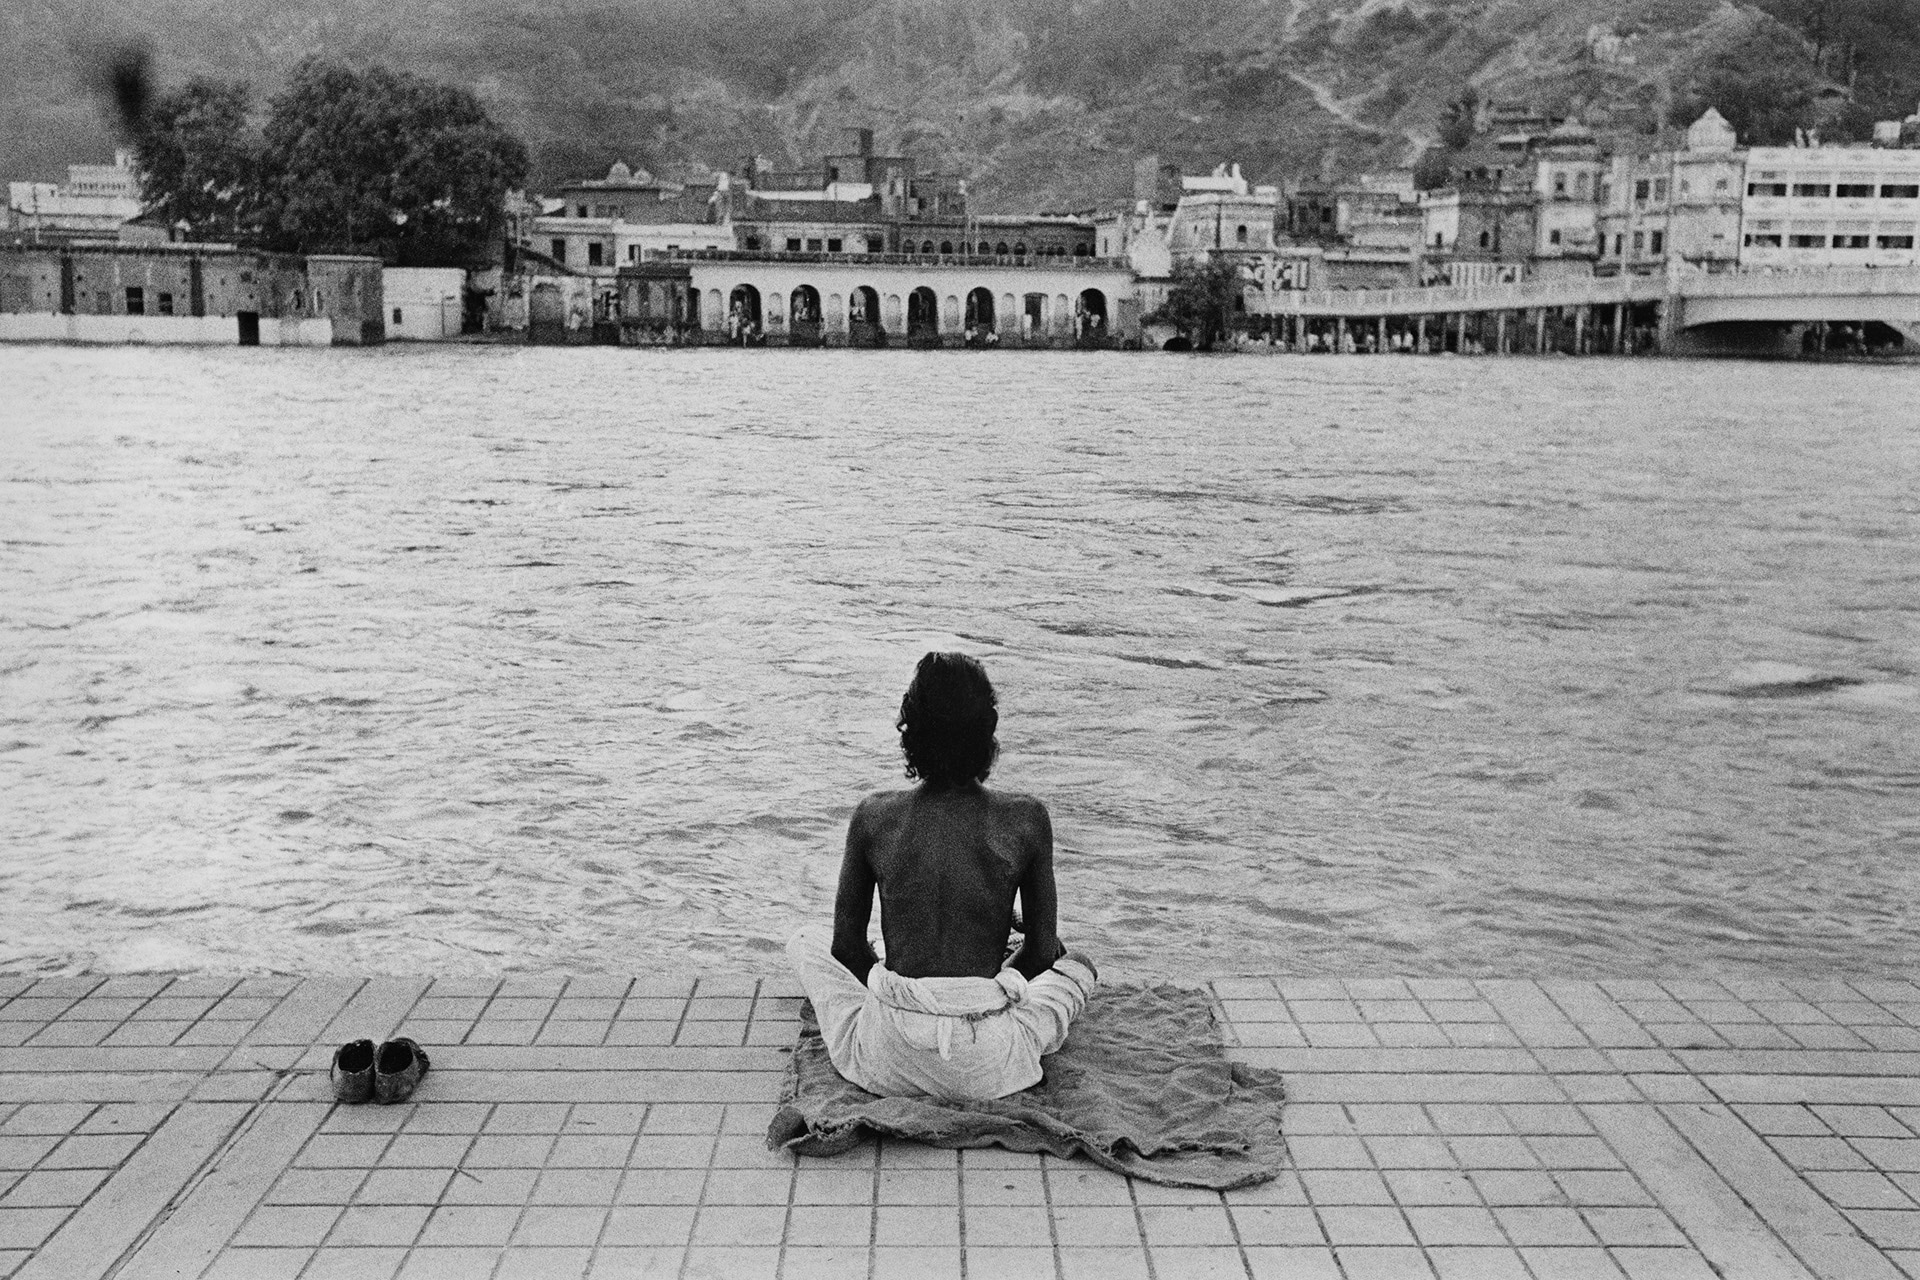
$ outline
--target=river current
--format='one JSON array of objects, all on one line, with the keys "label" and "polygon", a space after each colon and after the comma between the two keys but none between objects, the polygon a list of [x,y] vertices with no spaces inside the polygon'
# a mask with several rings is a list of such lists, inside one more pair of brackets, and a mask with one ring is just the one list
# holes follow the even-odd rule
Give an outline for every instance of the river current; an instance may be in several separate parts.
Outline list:
[{"label": "river current", "polygon": [[1554,974],[1868,972],[1920,963],[1920,421],[1913,368],[1666,361],[386,347],[377,351],[3,349],[0,371],[0,969],[767,970],[798,923],[828,918],[845,821],[863,791],[903,784],[892,717],[916,659],[953,647],[983,658],[1000,691],[1002,754],[993,783],[1039,794],[1053,809],[1064,935],[1122,972]]}]

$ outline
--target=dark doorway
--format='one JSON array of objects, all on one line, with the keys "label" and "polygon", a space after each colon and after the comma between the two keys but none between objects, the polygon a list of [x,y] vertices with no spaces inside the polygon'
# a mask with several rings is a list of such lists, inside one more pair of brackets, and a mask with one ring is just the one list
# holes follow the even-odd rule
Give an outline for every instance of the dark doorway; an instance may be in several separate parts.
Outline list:
[{"label": "dark doorway", "polygon": [[879,295],[871,286],[860,286],[852,290],[849,299],[849,342],[850,346],[878,348],[885,345],[885,332],[881,320]]},{"label": "dark doorway", "polygon": [[237,313],[239,346],[260,346],[260,315],[255,311],[242,311]]},{"label": "dark doorway", "polygon": [[939,345],[939,321],[937,296],[932,289],[922,286],[914,290],[909,297],[907,309],[907,335],[910,345]]}]

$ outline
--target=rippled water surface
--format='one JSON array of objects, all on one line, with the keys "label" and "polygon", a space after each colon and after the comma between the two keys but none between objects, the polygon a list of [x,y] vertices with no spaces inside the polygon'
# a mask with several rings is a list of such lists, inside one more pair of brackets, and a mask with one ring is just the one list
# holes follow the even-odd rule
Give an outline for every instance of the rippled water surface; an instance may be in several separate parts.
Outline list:
[{"label": "rippled water surface", "polygon": [[1920,423],[1914,370],[1669,362],[391,348],[374,352],[77,350],[0,349],[0,967],[763,969],[793,926],[829,910],[844,822],[861,792],[900,783],[891,713],[920,653],[955,646],[983,657],[1002,692],[1000,784],[1040,794],[1054,810],[1066,935],[1127,971],[1604,973],[1883,968],[1920,962],[1920,499]]}]

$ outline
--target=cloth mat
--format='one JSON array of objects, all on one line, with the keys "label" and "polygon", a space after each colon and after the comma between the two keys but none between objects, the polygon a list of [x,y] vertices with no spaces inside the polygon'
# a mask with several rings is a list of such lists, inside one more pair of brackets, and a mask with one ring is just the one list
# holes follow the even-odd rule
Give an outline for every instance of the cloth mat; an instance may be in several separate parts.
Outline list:
[{"label": "cloth mat", "polygon": [[803,1004],[801,1034],[791,1057],[780,1108],[769,1127],[768,1146],[802,1155],[834,1155],[860,1142],[869,1131],[953,1149],[997,1145],[1016,1151],[1085,1156],[1116,1172],[1157,1183],[1223,1190],[1273,1179],[1284,1162],[1279,1125],[1283,1092],[1279,1073],[1227,1061],[1206,992],[1167,985],[1122,985],[1097,988],[1060,1051],[1042,1060],[1045,1076],[1038,1085],[999,1100],[971,1103],[875,1096],[846,1081],[832,1066],[810,1004]]}]

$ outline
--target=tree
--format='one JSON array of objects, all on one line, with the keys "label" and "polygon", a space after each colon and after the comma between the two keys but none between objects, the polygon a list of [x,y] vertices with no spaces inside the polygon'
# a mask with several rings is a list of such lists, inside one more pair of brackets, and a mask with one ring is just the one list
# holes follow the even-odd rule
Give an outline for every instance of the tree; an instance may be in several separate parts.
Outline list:
[{"label": "tree", "polygon": [[505,192],[523,182],[529,165],[524,145],[493,121],[469,91],[378,68],[360,72],[318,57],[297,65],[284,91],[273,99],[264,135],[264,164],[272,176],[274,237],[282,247],[304,251],[332,250],[375,253],[400,265],[459,264],[481,255],[499,229]]},{"label": "tree", "polygon": [[250,241],[259,236],[266,194],[258,136],[248,123],[250,92],[241,84],[196,77],[178,90],[160,96],[128,120],[143,194],[150,210],[172,226],[184,225],[189,238]]},{"label": "tree", "polygon": [[1778,29],[1759,35],[1723,53],[1700,69],[1692,83],[1676,99],[1669,119],[1680,126],[1689,123],[1710,106],[1716,108],[1734,128],[1743,145],[1791,145],[1797,130],[1819,125],[1817,103],[1818,73],[1804,50]]},{"label": "tree", "polygon": [[1239,265],[1223,256],[1210,256],[1201,260],[1176,262],[1172,274],[1173,282],[1164,305],[1153,318],[1174,325],[1197,349],[1206,350],[1226,335],[1230,317],[1242,295],[1243,283]]},{"label": "tree", "polygon": [[1443,108],[1439,126],[1439,140],[1450,151],[1462,151],[1469,145],[1477,129],[1480,103],[1478,92],[1470,86],[1461,95]]}]

